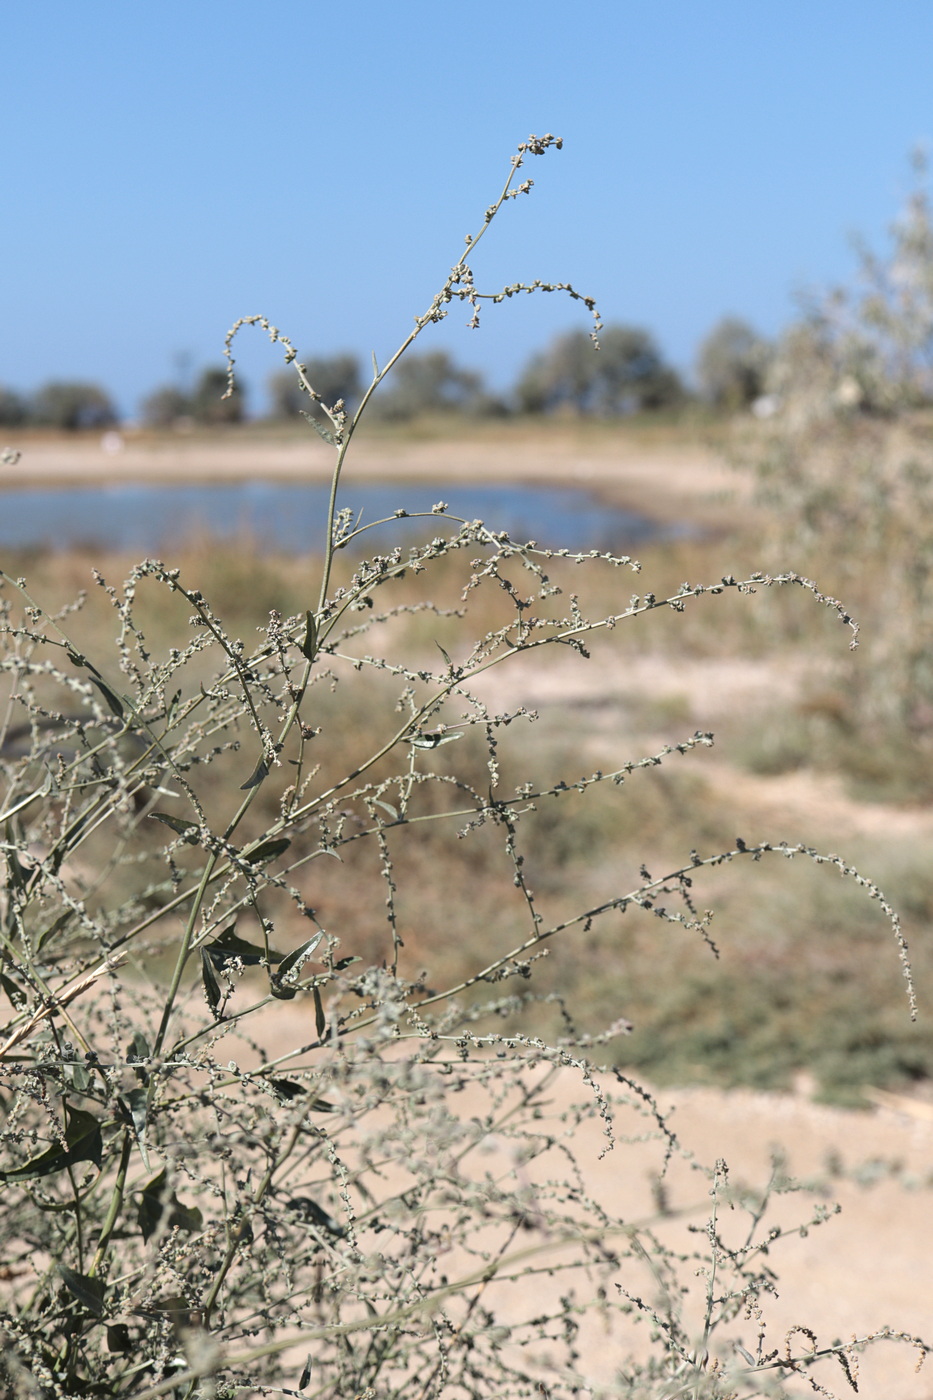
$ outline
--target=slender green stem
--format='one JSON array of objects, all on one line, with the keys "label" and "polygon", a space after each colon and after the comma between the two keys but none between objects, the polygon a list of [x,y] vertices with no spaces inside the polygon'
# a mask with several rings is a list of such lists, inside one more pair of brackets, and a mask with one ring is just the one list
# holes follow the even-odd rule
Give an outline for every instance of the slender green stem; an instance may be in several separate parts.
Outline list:
[{"label": "slender green stem", "polygon": [[95,1277],[106,1256],[116,1223],[119,1217],[123,1202],[129,1163],[132,1149],[133,1137],[129,1128],[124,1128],[119,1166],[107,1212],[102,1225],[94,1258],[88,1271],[89,1277]]}]

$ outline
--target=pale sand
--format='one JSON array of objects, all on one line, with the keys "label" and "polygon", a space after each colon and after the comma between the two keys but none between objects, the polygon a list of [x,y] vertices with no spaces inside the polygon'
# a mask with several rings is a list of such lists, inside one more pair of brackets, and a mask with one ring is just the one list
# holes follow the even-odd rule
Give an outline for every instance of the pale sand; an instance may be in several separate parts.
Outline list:
[{"label": "pale sand", "polygon": [[[795,1094],[767,1094],[744,1090],[725,1092],[705,1087],[654,1090],[658,1104],[686,1150],[706,1166],[724,1158],[733,1184],[765,1185],[775,1150],[786,1152],[788,1173],[810,1189],[779,1197],[767,1218],[789,1228],[808,1220],[819,1205],[841,1204],[841,1212],[802,1237],[790,1236],[774,1245],[768,1259],[778,1277],[778,1296],[762,1299],[770,1348],[782,1348],[787,1329],[802,1324],[817,1332],[821,1346],[888,1327],[933,1339],[933,1102],[878,1093],[876,1109],[859,1113],[813,1103],[803,1075]],[[606,1156],[603,1124],[595,1118],[573,1133],[573,1149],[582,1169],[586,1190],[616,1218],[639,1220],[654,1213],[651,1182],[662,1160],[658,1141],[621,1142]],[[916,1374],[917,1353],[909,1347],[883,1341],[860,1358],[859,1393],[863,1400],[932,1400],[933,1358]],[[708,1181],[676,1158],[669,1175],[671,1209],[696,1208],[659,1226],[667,1244],[689,1251],[704,1245],[686,1226],[704,1227]],[[620,1317],[607,1333],[594,1316],[581,1333],[581,1370],[592,1380],[610,1381],[614,1361],[630,1349],[644,1355],[646,1332]],[[266,1051],[276,1055],[307,1040],[309,1012],[302,1004],[276,1005],[273,1018],[262,1013],[251,1028]],[[586,1102],[592,1097],[575,1072],[567,1070],[548,1095],[551,1107],[537,1125],[539,1132],[564,1133],[561,1114],[571,1100]],[[490,1287],[484,1299],[499,1317],[522,1315],[528,1299],[505,1283]],[[515,1164],[506,1143],[490,1138],[487,1153],[468,1170],[508,1174]],[[572,1280],[562,1274],[534,1277],[535,1306],[555,1305]],[[485,1097],[473,1089],[452,1099],[450,1107],[465,1118],[486,1113]],[[836,1363],[816,1373],[836,1396],[852,1394]],[[651,1133],[652,1122],[621,1111],[618,1133]],[[738,1319],[730,1334],[754,1347],[755,1323]],[[562,1158],[545,1156],[541,1170],[546,1178],[567,1167]],[[826,1162],[832,1154],[842,1162],[847,1179],[830,1180]],[[618,1279],[638,1288],[637,1268],[624,1263]],[[723,1237],[733,1237],[741,1223],[725,1214]],[[894,1174],[871,1170],[871,1162],[895,1164]],[[585,1297],[588,1281],[580,1274],[574,1284]],[[692,1266],[686,1265],[683,1281],[692,1282]],[[801,1383],[791,1394],[812,1393]],[[805,1340],[797,1336],[794,1349],[804,1350]],[[622,1087],[607,1080],[610,1093]]]}]

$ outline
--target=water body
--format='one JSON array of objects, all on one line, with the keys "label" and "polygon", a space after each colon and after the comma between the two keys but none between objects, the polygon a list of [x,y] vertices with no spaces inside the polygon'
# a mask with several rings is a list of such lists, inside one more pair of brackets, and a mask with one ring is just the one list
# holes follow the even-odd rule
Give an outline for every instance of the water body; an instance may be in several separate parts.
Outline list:
[{"label": "water body", "polygon": [[[66,549],[81,545],[159,555],[205,535],[227,540],[247,536],[276,549],[301,554],[321,550],[329,489],[328,485],[248,481],[239,483],[189,486],[116,484],[99,487],[4,491],[0,496],[0,547]],[[533,539],[545,547],[625,553],[641,542],[672,533],[671,529],[633,513],[604,504],[583,489],[527,485],[480,485],[368,484],[349,484],[341,490],[338,505],[349,508],[365,524],[393,515],[395,509],[427,513],[439,500],[448,503],[450,515],[483,520],[490,528],[507,530],[514,539]],[[368,552],[436,535],[444,529],[441,519],[395,521],[366,533],[359,546]]]}]

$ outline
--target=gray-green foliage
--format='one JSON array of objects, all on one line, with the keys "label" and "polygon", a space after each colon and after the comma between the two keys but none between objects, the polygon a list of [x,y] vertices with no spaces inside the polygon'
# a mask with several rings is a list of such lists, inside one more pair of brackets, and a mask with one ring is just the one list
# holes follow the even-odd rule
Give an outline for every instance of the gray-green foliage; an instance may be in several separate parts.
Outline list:
[{"label": "gray-green foliage", "polygon": [[598,342],[581,330],[558,335],[544,352],[533,357],[517,384],[516,397],[520,412],[544,413],[563,408],[577,413],[610,416],[637,410],[649,410],[675,405],[683,399],[683,388],[675,371],[666,364],[650,332],[637,327],[610,325],[600,331]]},{"label": "gray-green foliage", "polygon": [[[377,372],[353,418],[295,371],[335,452],[334,486],[315,592],[294,616],[273,612],[248,640],[231,634],[193,579],[155,559],[141,562],[120,585],[95,577],[117,635],[110,654],[87,655],[81,641],[86,600],[48,610],[20,580],[3,574],[0,601],[2,897],[0,985],[8,1005],[0,1042],[3,1271],[0,1281],[0,1372],[9,1396],[45,1400],[97,1395],[145,1400],[282,1393],[316,1396],[569,1396],[591,1387],[592,1356],[579,1342],[585,1316],[619,1327],[642,1317],[650,1338],[641,1348],[619,1344],[600,1393],[627,1397],[785,1395],[789,1378],[819,1385],[864,1342],[772,1344],[753,1314],[772,1285],[776,1243],[828,1218],[822,1203],[781,1229],[763,1220],[773,1195],[794,1189],[779,1164],[761,1193],[734,1188],[723,1165],[690,1165],[698,1189],[682,1213],[701,1228],[673,1245],[663,1177],[680,1144],[649,1094],[622,1074],[598,1074],[590,1057],[627,1028],[621,1019],[600,1035],[582,1034],[557,993],[564,1033],[551,1045],[535,1034],[535,962],[600,921],[647,916],[666,931],[712,942],[697,895],[705,872],[724,863],[800,857],[841,870],[887,912],[910,984],[900,926],[878,890],[840,860],[800,846],[741,841],[624,888],[593,906],[557,916],[535,890],[527,820],[536,808],[603,785],[627,797],[630,778],[711,742],[703,732],[607,771],[505,778],[509,729],[532,721],[522,704],[492,708],[481,698],[484,673],[549,651],[581,658],[647,614],[783,584],[800,586],[848,627],[845,610],[795,574],[683,586],[668,598],[624,591],[633,560],[601,557],[620,579],[618,608],[590,617],[582,591],[564,595],[551,574],[598,557],[570,559],[435,507],[427,541],[361,555],[370,530],[339,507],[339,480],[358,421],[390,363]],[[393,853],[430,831],[485,852],[515,915],[513,938],[452,985],[438,986],[406,953],[406,901]],[[605,1149],[624,1154],[629,1134],[655,1144],[656,1206],[642,1220],[620,1220],[586,1185],[587,1129]],[[378,956],[365,959],[317,905],[320,869],[337,864],[358,893],[364,868],[382,877],[369,922],[383,931]],[[456,301],[505,300],[477,290],[468,260],[501,205],[531,185],[519,179],[525,161],[557,143],[549,136],[524,142],[481,228],[395,358]],[[399,620],[413,613],[462,626],[426,657],[399,650]],[[377,721],[342,753],[332,727],[361,685]],[[432,605],[426,584],[439,563],[462,567],[461,600],[453,610]],[[490,596],[500,619],[471,634],[468,618]],[[413,575],[426,581],[418,601],[392,602],[396,586]],[[446,937],[442,901],[427,940]]]},{"label": "gray-green foliage", "polygon": [[805,315],[781,338],[769,370],[768,388],[778,411],[745,439],[740,455],[755,471],[772,526],[773,556],[804,570],[819,567],[828,587],[844,595],[864,625],[866,642],[859,666],[839,679],[838,743],[846,749],[848,765],[881,785],[929,787],[933,773],[933,666],[927,641],[933,621],[933,456],[929,413],[933,404],[933,223],[922,183],[892,228],[890,248],[882,256],[862,247],[854,286],[811,297]]}]

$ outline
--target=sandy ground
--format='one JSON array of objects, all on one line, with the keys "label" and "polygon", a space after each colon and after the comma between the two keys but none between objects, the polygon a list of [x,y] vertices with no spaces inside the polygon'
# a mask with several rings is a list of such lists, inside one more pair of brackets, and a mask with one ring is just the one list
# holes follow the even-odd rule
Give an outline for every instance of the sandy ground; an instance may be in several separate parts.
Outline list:
[{"label": "sandy ground", "polygon": [[[874,1111],[856,1113],[813,1103],[804,1078],[794,1094],[723,1092],[705,1087],[653,1090],[658,1104],[687,1154],[706,1166],[724,1159],[733,1185],[762,1186],[768,1179],[775,1151],[786,1156],[786,1171],[805,1189],[778,1198],[768,1219],[788,1228],[809,1220],[818,1206],[840,1205],[840,1212],[801,1237],[790,1233],[773,1247],[768,1258],[778,1278],[777,1295],[762,1300],[769,1348],[782,1348],[789,1328],[805,1325],[817,1333],[820,1346],[889,1328],[933,1341],[933,1103],[880,1094]],[[602,1122],[594,1118],[573,1133],[573,1146],[587,1191],[615,1217],[634,1222],[655,1214],[651,1185],[663,1155],[657,1141],[621,1142],[606,1156]],[[917,1351],[887,1340],[866,1351],[860,1359],[859,1394],[866,1400],[933,1400],[933,1358],[917,1373]],[[689,1251],[703,1246],[687,1226],[704,1227],[708,1185],[683,1156],[675,1159],[669,1173],[669,1207],[687,1213],[658,1227],[667,1244]],[[607,1332],[594,1316],[581,1332],[581,1370],[593,1381],[610,1382],[614,1358],[645,1347],[642,1331],[619,1317]],[[278,1053],[307,1039],[307,1013],[296,1003],[278,1007],[264,1030],[252,1025],[267,1052]],[[538,1131],[565,1132],[560,1116],[571,1100],[587,1102],[590,1093],[568,1069],[554,1091]],[[528,1302],[503,1283],[485,1295],[498,1316],[517,1316]],[[535,1277],[535,1308],[556,1305],[569,1280]],[[505,1146],[490,1138],[482,1169],[496,1176],[515,1168]],[[836,1397],[851,1393],[836,1362],[815,1373]],[[453,1106],[465,1118],[485,1112],[485,1100],[469,1090]],[[652,1123],[621,1114],[617,1132],[649,1132]],[[739,1320],[732,1334],[754,1348],[755,1323]],[[618,1276],[632,1286],[631,1265]],[[841,1167],[834,1176],[827,1166],[833,1157]],[[812,1394],[802,1382],[791,1394]],[[581,1277],[575,1285],[584,1296],[587,1284]]]}]

